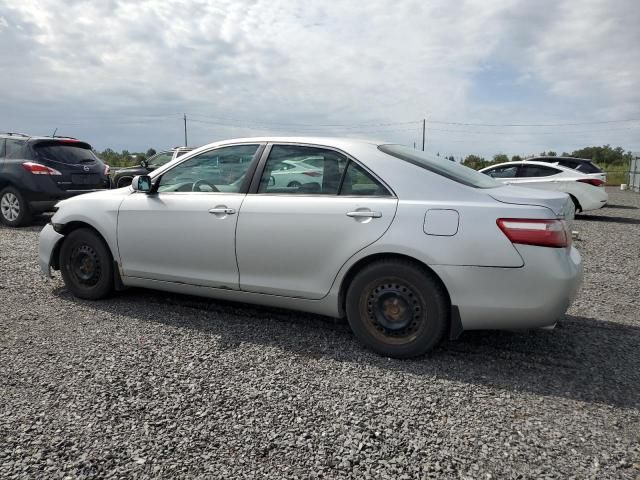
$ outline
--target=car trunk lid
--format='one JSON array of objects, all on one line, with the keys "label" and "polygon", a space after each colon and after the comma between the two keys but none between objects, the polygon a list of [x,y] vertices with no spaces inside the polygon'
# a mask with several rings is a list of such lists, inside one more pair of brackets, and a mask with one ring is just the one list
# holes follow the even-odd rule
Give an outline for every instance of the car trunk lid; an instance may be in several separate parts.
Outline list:
[{"label": "car trunk lid", "polygon": [[574,205],[567,193],[562,192],[534,189],[524,187],[506,186],[502,186],[488,191],[489,195],[496,200],[503,203],[522,205],[531,205],[545,207],[551,210],[558,218],[562,218],[568,220],[572,220],[575,212]]}]

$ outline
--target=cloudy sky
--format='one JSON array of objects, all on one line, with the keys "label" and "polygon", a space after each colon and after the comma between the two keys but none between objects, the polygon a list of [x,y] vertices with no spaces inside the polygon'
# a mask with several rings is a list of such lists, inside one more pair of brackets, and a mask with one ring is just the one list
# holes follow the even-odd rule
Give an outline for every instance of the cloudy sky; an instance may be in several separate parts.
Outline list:
[{"label": "cloudy sky", "polygon": [[225,138],[269,134],[314,134],[368,137],[421,146],[421,119],[427,117],[427,151],[459,157],[473,152],[489,156],[497,152],[528,154],[550,149],[562,152],[588,145],[608,143],[640,151],[640,3],[636,0],[379,0],[356,1],[272,0],[3,0],[0,5],[0,129],[38,134],[65,134],[85,139],[98,148],[138,150],[183,144],[182,114],[187,114],[189,144],[198,145]]}]

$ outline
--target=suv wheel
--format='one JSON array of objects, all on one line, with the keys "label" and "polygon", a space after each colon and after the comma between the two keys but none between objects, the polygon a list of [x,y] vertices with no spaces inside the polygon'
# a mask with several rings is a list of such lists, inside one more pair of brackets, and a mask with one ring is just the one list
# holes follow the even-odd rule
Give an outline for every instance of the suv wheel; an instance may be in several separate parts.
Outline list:
[{"label": "suv wheel", "polygon": [[0,221],[4,224],[10,227],[17,227],[27,225],[31,222],[31,212],[28,204],[20,192],[15,187],[7,187],[0,192]]}]

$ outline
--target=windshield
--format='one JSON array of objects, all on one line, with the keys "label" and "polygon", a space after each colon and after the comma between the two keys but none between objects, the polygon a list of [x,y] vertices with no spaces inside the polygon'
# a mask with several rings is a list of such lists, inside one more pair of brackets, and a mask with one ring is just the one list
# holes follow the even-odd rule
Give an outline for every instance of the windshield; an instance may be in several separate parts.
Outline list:
[{"label": "windshield", "polygon": [[39,158],[65,164],[71,164],[92,163],[98,160],[92,151],[90,146],[83,142],[66,143],[56,142],[42,142],[35,145],[34,148]]},{"label": "windshield", "polygon": [[428,156],[425,152],[406,147],[399,145],[381,145],[377,148],[384,153],[408,162],[459,183],[476,188],[495,188],[503,185],[490,177],[458,163],[444,159],[434,159]]}]

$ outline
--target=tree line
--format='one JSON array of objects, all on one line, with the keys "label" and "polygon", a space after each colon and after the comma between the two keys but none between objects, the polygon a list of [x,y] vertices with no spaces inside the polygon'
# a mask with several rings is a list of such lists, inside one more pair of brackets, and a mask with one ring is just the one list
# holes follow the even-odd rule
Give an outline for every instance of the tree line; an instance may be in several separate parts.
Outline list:
[{"label": "tree line", "polygon": [[[629,165],[632,157],[631,152],[626,151],[621,147],[612,148],[609,144],[601,146],[591,146],[576,150],[570,153],[564,152],[560,155],[554,151],[541,152],[539,156],[557,156],[590,159],[594,163],[603,167],[624,167]],[[519,155],[513,155],[510,159],[506,154],[498,153],[488,160],[483,157],[472,154],[467,156],[461,164],[477,170],[491,165],[513,161],[519,161],[534,156],[523,157]],[[454,157],[446,157],[451,159]]]}]

